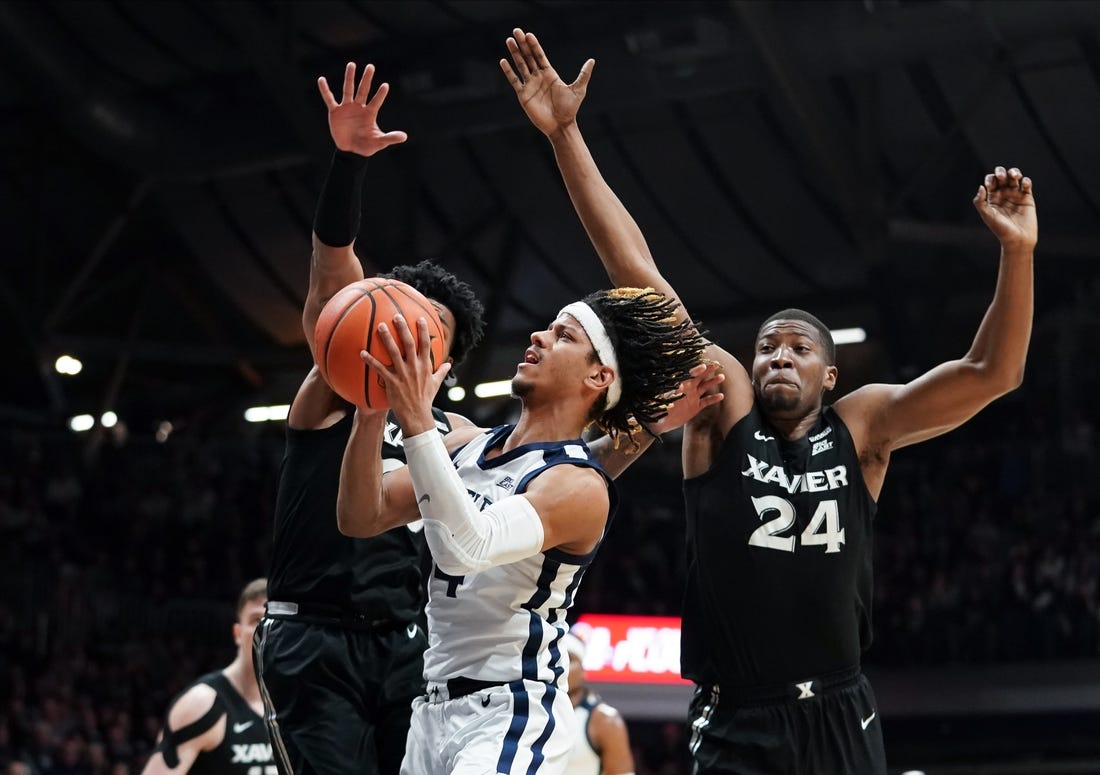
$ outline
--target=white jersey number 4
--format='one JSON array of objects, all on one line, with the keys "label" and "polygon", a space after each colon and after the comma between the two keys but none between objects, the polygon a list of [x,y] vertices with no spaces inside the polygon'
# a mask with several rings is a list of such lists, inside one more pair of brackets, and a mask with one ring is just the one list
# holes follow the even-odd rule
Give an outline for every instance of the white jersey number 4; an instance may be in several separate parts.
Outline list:
[{"label": "white jersey number 4", "polygon": [[[795,552],[796,538],[792,535],[780,535],[791,528],[796,518],[796,510],[791,502],[779,496],[768,495],[761,497],[751,497],[752,503],[762,521],[769,512],[776,512],[777,516],[763,524],[751,534],[748,541],[749,545],[789,552]],[[809,523],[800,536],[802,545],[824,545],[826,553],[838,553],[845,540],[845,530],[839,526],[839,516],[837,500],[824,500],[819,503]]]}]

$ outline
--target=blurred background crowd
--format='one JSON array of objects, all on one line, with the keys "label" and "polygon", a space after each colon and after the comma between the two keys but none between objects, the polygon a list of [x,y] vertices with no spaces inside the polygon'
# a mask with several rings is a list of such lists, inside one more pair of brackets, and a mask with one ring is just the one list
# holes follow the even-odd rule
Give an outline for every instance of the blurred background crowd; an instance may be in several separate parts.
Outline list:
[{"label": "blurred background crowd", "polygon": [[[228,436],[173,435],[164,443],[134,438],[105,444],[93,464],[83,458],[83,436],[7,431],[0,439],[0,715],[0,768],[9,775],[115,775],[139,772],[153,744],[171,697],[196,676],[232,660],[232,601],[243,583],[266,572],[274,487],[282,451],[282,426],[274,422]],[[952,434],[895,455],[876,519],[875,639],[866,663],[899,668],[1003,661],[1096,658],[1100,649],[1100,489],[1095,482],[1094,418],[1077,412],[1067,417],[1036,410],[1024,388]],[[576,612],[677,615],[683,574],[679,449],[674,439],[648,453],[620,480],[621,510],[579,597]],[[681,718],[661,723],[631,722],[639,774],[686,772],[685,732]]]}]

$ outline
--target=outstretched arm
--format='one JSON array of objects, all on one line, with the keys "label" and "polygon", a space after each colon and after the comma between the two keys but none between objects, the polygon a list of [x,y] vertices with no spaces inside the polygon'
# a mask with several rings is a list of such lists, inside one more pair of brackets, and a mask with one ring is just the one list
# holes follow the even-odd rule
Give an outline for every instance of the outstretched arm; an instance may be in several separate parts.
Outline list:
[{"label": "outstretched arm", "polygon": [[315,217],[309,291],[303,315],[303,328],[312,350],[313,331],[321,310],[330,297],[349,283],[364,278],[363,268],[353,249],[359,226],[362,183],[368,157],[391,145],[404,142],[408,136],[402,131],[383,132],[378,124],[378,115],[389,91],[388,83],[382,83],[368,102],[374,71],[374,65],[367,64],[357,89],[355,85],[356,64],[348,63],[345,70],[341,102],[337,102],[324,76],[318,79],[318,87],[328,112],[329,127],[336,149],[319,201]]},{"label": "outstretched arm", "polygon": [[1037,216],[1031,181],[1016,168],[997,167],[980,185],[973,202],[983,221],[1001,243],[1000,267],[994,296],[968,352],[962,358],[941,364],[906,385],[869,385],[836,402],[836,409],[851,427],[861,450],[884,462],[890,451],[937,436],[962,424],[993,400],[1021,385],[1033,319],[1033,252],[1038,239]]},{"label": "outstretched arm", "polygon": [[[530,121],[551,141],[561,174],[576,211],[612,282],[617,286],[650,287],[678,300],[679,296],[659,270],[639,226],[602,176],[584,140],[576,120],[595,65],[595,60],[587,59],[573,83],[567,85],[553,68],[536,36],[516,29],[506,42],[512,61],[500,60],[500,65]],[[717,362],[727,378],[724,401],[713,412],[701,413],[695,423],[707,424],[718,422],[722,435],[752,408],[753,392],[747,371],[731,354],[712,344],[705,353],[706,357]],[[690,316],[681,300],[678,317],[686,319]]]},{"label": "outstretched arm", "polygon": [[[358,233],[361,207],[361,191],[368,157],[388,146],[406,141],[405,132],[382,132],[376,119],[388,92],[388,84],[383,83],[368,102],[374,71],[374,65],[367,65],[357,90],[355,86],[356,64],[348,63],[345,70],[341,101],[337,102],[324,76],[318,79],[318,87],[327,110],[330,130],[336,149],[320,195],[315,215],[308,291],[302,317],[303,332],[312,354],[315,324],[325,303],[343,287],[364,277],[363,268],[352,247]],[[293,402],[288,420],[292,428],[304,429],[326,427],[345,415],[346,405],[323,380],[315,367],[303,382]]]}]

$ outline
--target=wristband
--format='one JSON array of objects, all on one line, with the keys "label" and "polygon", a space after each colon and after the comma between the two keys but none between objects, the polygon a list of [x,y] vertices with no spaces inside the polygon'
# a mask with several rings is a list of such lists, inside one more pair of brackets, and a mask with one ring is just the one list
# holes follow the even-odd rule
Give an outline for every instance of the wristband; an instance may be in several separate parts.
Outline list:
[{"label": "wristband", "polygon": [[361,218],[362,198],[362,187],[367,165],[367,157],[337,149],[334,153],[329,169],[322,187],[314,217],[313,230],[322,244],[334,247],[343,247],[353,243],[358,233]]}]

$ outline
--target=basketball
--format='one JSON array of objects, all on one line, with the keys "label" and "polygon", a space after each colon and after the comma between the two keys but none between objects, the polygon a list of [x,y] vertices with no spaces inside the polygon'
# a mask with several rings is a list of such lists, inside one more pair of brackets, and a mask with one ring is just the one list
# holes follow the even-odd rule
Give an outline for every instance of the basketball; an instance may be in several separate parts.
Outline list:
[{"label": "basketball", "polygon": [[392,361],[377,330],[379,323],[386,323],[400,346],[392,319],[398,314],[403,315],[411,331],[414,342],[419,346],[417,320],[422,317],[427,318],[433,366],[438,367],[444,360],[444,334],[440,318],[427,298],[408,284],[393,279],[374,277],[354,282],[338,292],[326,303],[319,316],[314,333],[314,352],[321,375],[338,395],[357,406],[372,409],[383,409],[389,406],[383,378],[360,358],[359,352],[364,349],[385,365],[391,365]]}]

